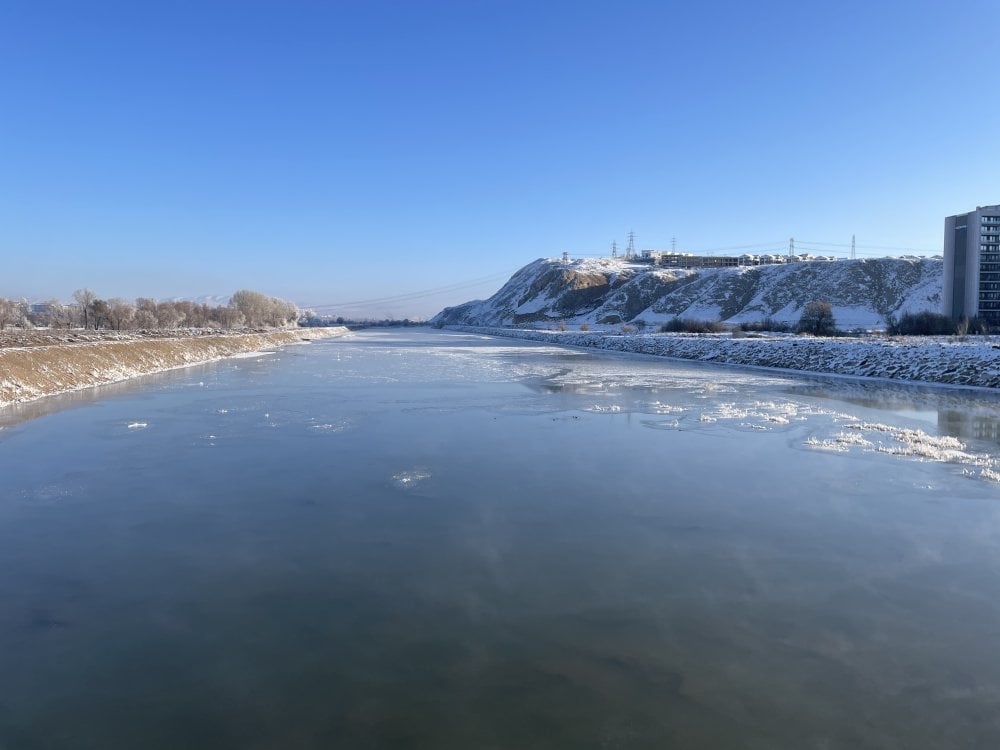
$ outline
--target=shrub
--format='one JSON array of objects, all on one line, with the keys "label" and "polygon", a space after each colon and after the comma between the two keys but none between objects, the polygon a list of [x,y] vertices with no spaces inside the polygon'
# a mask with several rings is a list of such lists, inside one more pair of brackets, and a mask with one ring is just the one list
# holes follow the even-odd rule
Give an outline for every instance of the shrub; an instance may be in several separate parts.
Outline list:
[{"label": "shrub", "polygon": [[802,333],[807,333],[817,336],[834,336],[838,333],[830,302],[816,301],[807,304],[798,323],[797,332]]},{"label": "shrub", "polygon": [[962,319],[967,322],[967,333],[974,335],[985,335],[990,333],[991,329],[990,325],[984,320],[978,317],[974,317]]},{"label": "shrub", "polygon": [[970,330],[970,323],[969,319],[956,323],[950,316],[930,311],[923,311],[915,313],[905,313],[898,319],[891,318],[887,319],[886,333],[891,336],[898,335],[913,335],[917,336],[940,335],[952,335],[958,333],[962,335]]},{"label": "shrub", "polygon": [[579,330],[583,332],[589,331],[590,327],[588,323],[584,323],[579,326]]},{"label": "shrub", "polygon": [[690,319],[676,317],[661,325],[659,331],[663,333],[718,333],[726,331],[727,327],[720,321],[713,321]]},{"label": "shrub", "polygon": [[745,322],[741,323],[739,327],[742,331],[749,332],[761,332],[765,331],[772,332],[788,333],[792,331],[792,326],[786,322],[776,321],[769,317],[765,317],[761,321]]}]

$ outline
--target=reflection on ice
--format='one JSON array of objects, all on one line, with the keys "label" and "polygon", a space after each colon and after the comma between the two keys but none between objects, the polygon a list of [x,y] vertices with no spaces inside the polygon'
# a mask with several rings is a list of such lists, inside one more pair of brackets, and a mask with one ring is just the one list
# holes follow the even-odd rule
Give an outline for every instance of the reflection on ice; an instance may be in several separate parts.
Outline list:
[{"label": "reflection on ice", "polygon": [[[591,414],[597,419],[609,415],[649,415],[636,423],[651,430],[696,431],[719,435],[732,432],[748,434],[801,433],[792,443],[835,453],[860,451],[887,456],[960,464],[993,471],[994,458],[962,445],[959,438],[1000,441],[1000,410],[997,399],[987,395],[969,415],[970,394],[952,394],[946,389],[922,389],[883,383],[858,383],[848,379],[811,378],[719,367],[693,362],[671,362],[639,356],[581,350],[466,334],[441,334],[418,343],[403,336],[367,341],[363,336],[326,345],[337,350],[336,379],[379,388],[381,384],[438,381],[452,384],[447,399],[425,396],[412,403],[400,404],[401,411],[416,419],[429,414],[458,414],[479,408],[498,414],[566,413]],[[526,392],[498,400],[483,400],[474,394],[475,382],[522,384]],[[307,421],[310,433],[337,433],[352,426],[339,415],[332,414]],[[936,414],[940,437],[915,429],[915,424],[926,426],[928,414]],[[383,355],[383,366],[376,370],[365,367],[374,347]],[[874,412],[859,417],[846,403]],[[470,383],[470,391],[460,390],[462,381]]]},{"label": "reflection on ice", "polygon": [[676,430],[681,429],[681,419],[671,419],[658,421],[650,420],[646,420],[642,422],[643,426],[653,429],[662,430]]},{"label": "reflection on ice", "polygon": [[[814,435],[806,439],[805,444],[811,448],[836,452],[847,453],[855,449],[862,451],[923,460],[972,466],[980,468],[978,476],[993,481],[1000,481],[1000,474],[996,471],[997,459],[989,454],[970,451],[965,443],[952,436],[933,436],[919,429],[904,428],[886,424],[860,421],[855,421],[845,425],[846,429],[829,438],[821,438]],[[977,476],[974,472],[966,470],[962,473],[967,476]]]},{"label": "reflection on ice", "polygon": [[[975,475],[996,482],[998,460],[989,452],[977,452],[958,437],[1000,442],[1000,407],[994,394],[984,394],[972,413],[951,407],[976,401],[967,394],[954,394],[945,389],[919,389],[838,381],[812,385],[792,384],[784,377],[681,365],[663,369],[640,358],[567,356],[546,346],[537,350],[517,348],[521,370],[530,374],[523,384],[540,394],[562,393],[588,399],[604,397],[604,402],[590,400],[576,406],[579,410],[596,414],[631,413],[674,416],[666,420],[647,419],[640,422],[646,428],[660,430],[734,430],[753,433],[805,429],[811,433],[803,442],[810,448],[840,453],[854,451],[977,467],[980,471]],[[824,405],[817,398],[861,405],[907,424],[867,420]],[[926,422],[926,415],[937,407],[939,436],[911,426],[914,421]],[[755,398],[757,394],[770,396],[778,389],[793,396],[789,399]],[[509,358],[515,353],[501,347]]]},{"label": "reflection on ice", "polygon": [[822,399],[833,400],[874,409],[889,411],[903,418],[936,424],[940,431],[954,436],[1000,444],[1000,394],[984,391],[971,391],[941,387],[906,386],[892,383],[845,379],[837,379],[826,382],[792,386],[788,393]]}]

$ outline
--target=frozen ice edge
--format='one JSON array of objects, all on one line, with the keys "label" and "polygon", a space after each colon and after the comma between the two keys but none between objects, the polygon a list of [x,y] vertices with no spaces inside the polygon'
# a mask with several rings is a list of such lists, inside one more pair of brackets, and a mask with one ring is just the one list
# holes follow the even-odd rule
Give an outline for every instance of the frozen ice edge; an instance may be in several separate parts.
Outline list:
[{"label": "frozen ice edge", "polygon": [[[806,374],[823,377],[926,387],[956,388],[996,394],[1000,385],[1000,343],[991,338],[964,344],[944,345],[936,341],[916,343],[873,342],[854,339],[783,338],[779,339],[732,339],[728,337],[668,334],[615,334],[604,332],[563,332],[491,327],[445,326],[446,330],[538,342],[570,348],[658,360],[666,359],[684,362],[692,362],[800,376]],[[872,372],[871,367],[895,368],[890,372],[897,373],[904,365],[898,362],[864,362],[870,371],[863,372],[850,362],[845,363],[842,355],[849,352],[857,358],[883,359],[885,354],[903,352],[922,358],[922,369],[896,374]],[[761,363],[761,355],[784,355],[786,361],[781,364]],[[752,355],[738,361],[732,360],[733,354]],[[959,373],[966,382],[950,379]],[[988,382],[968,382],[977,377]],[[745,350],[738,352],[733,343]],[[801,350],[789,351],[801,344]]]},{"label": "frozen ice edge", "polygon": [[[990,455],[970,452],[967,445],[953,437],[931,435],[921,430],[859,420],[850,416],[843,426],[846,430],[858,430],[857,438],[843,438],[849,433],[844,431],[832,438],[822,439],[815,436],[806,439],[803,444],[808,448],[846,453],[854,449],[887,454],[912,460],[937,462],[963,466],[962,475],[1000,484],[1000,462]],[[603,347],[604,340],[630,338],[615,334],[587,334],[589,341],[585,344],[576,343],[563,332],[530,331],[459,326],[445,326],[447,330],[531,341],[589,351],[598,350],[603,354],[654,361],[664,359],[687,363],[698,362],[778,375],[883,383],[897,387],[957,389],[997,395],[997,386],[884,377],[853,372],[840,372],[817,369],[758,365],[707,358]],[[738,415],[717,411],[701,414],[699,422],[705,424],[730,421]],[[938,365],[943,369],[952,366],[952,361],[943,355],[951,348],[932,344],[924,347],[943,352]],[[593,406],[585,410],[595,412],[614,412],[616,407]],[[875,439],[871,440],[861,432],[868,432],[888,438],[896,444]],[[769,418],[765,413],[748,414],[776,424],[788,424]],[[748,423],[744,427],[750,429],[768,429],[763,425]]]}]

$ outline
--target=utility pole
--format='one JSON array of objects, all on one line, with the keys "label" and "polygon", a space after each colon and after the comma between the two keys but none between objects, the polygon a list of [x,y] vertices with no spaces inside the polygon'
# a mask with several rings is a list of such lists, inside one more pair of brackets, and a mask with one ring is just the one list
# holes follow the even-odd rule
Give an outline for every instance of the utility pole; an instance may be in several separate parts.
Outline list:
[{"label": "utility pole", "polygon": [[794,255],[794,238],[790,238],[789,243],[788,259],[791,260]]},{"label": "utility pole", "polygon": [[562,254],[562,259],[563,263],[567,263],[569,262],[569,258],[568,251],[564,250]]},{"label": "utility pole", "polygon": [[676,237],[672,237],[671,244],[671,250],[672,254],[676,254]]},{"label": "utility pole", "polygon": [[855,235],[852,235],[851,250],[851,258],[852,260],[856,259],[856,254]]},{"label": "utility pole", "polygon": [[611,244],[611,255],[612,259],[616,259],[617,257],[617,242],[613,240]]},{"label": "utility pole", "polygon": [[635,231],[630,230],[628,234],[628,244],[626,254],[627,259],[633,259],[635,256]]}]

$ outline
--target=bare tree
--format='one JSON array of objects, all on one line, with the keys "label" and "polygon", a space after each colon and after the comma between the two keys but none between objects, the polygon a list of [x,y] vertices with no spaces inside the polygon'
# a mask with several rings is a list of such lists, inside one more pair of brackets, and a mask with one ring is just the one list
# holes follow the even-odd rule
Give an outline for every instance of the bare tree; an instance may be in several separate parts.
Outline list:
[{"label": "bare tree", "polygon": [[832,336],[836,334],[837,329],[831,303],[826,301],[815,301],[807,304],[798,323],[797,330],[801,333],[810,333],[817,336]]},{"label": "bare tree", "polygon": [[72,295],[80,310],[81,320],[83,328],[88,328],[93,310],[93,305],[97,298],[95,293],[86,287],[75,291]]},{"label": "bare tree", "polygon": [[159,327],[159,322],[155,312],[152,312],[147,309],[136,309],[133,320],[133,324],[135,328],[144,330],[155,329]]},{"label": "bare tree", "polygon": [[95,299],[90,306],[90,317],[94,330],[98,330],[103,325],[108,325],[110,322],[110,307],[107,301],[99,299]]},{"label": "bare tree", "polygon": [[167,302],[162,302],[157,305],[156,312],[159,328],[172,329],[178,327],[184,319],[184,312],[177,309],[175,303]]},{"label": "bare tree", "polygon": [[190,327],[201,328],[209,327],[212,316],[212,310],[207,304],[191,303],[187,312],[187,316],[185,324]]},{"label": "bare tree", "polygon": [[245,318],[243,313],[234,307],[218,307],[215,314],[217,319],[222,327],[229,329],[241,327],[245,324]]},{"label": "bare tree", "polygon": [[135,306],[134,327],[141,329],[154,329],[159,327],[159,320],[157,315],[158,305],[154,299],[150,298],[138,297],[135,301]]},{"label": "bare tree", "polygon": [[27,301],[17,301],[0,298],[0,329],[10,326],[45,325],[52,327],[71,327],[75,321],[86,328],[98,329],[106,327],[118,330],[190,327],[202,328],[283,327],[296,325],[300,316],[299,310],[293,303],[250,290],[240,290],[233,295],[228,305],[217,306],[185,300],[157,302],[154,298],[137,297],[134,304],[122,298],[100,299],[87,287],[73,292],[74,304],[66,305],[54,299],[41,304],[33,311]]}]

